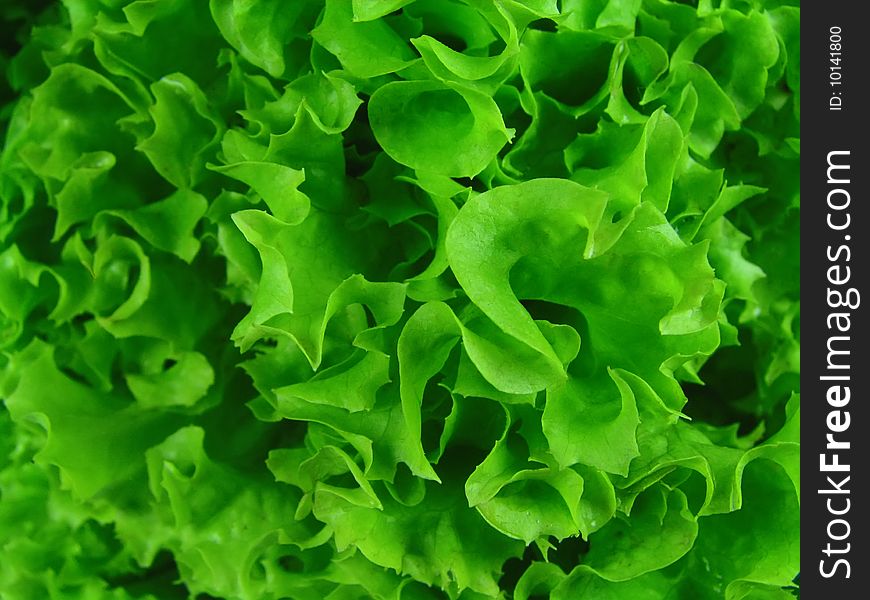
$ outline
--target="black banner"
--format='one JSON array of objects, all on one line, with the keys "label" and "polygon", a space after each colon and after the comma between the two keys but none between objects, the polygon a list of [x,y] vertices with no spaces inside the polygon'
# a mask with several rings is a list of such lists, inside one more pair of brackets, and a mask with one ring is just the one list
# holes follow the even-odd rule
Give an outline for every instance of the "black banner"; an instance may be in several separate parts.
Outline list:
[{"label": "black banner", "polygon": [[869,31],[859,13],[864,3],[837,1],[803,3],[801,31],[801,115],[803,147],[801,162],[802,219],[801,224],[801,299],[806,318],[802,320],[802,461],[801,590],[806,598],[867,598],[866,564],[868,541],[866,515],[870,477],[866,468],[870,430],[870,414],[865,401],[869,376],[864,349],[868,336],[865,300],[868,257],[863,233],[868,226],[867,193],[870,174],[867,114],[869,97],[866,82]]}]

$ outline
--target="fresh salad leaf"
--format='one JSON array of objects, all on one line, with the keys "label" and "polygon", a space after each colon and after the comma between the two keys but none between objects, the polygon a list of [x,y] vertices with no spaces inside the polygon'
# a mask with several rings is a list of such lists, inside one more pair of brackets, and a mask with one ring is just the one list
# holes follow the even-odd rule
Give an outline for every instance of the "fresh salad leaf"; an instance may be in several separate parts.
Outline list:
[{"label": "fresh salad leaf", "polygon": [[700,600],[792,597],[799,568],[800,419],[799,182],[800,125],[799,8],[792,2],[688,2],[672,0],[43,0],[7,0],[0,16],[0,145],[0,597],[6,599],[447,600]]}]

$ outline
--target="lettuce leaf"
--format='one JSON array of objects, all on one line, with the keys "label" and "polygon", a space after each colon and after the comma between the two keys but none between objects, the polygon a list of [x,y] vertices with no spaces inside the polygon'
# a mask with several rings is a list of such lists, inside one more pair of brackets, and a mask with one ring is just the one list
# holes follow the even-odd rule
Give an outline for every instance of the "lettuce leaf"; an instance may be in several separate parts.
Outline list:
[{"label": "lettuce leaf", "polygon": [[37,3],[11,0],[3,10],[0,99],[0,510],[0,598],[296,600],[788,598],[799,569],[800,418],[799,185],[799,8],[790,3],[647,0],[300,0],[61,0]]}]

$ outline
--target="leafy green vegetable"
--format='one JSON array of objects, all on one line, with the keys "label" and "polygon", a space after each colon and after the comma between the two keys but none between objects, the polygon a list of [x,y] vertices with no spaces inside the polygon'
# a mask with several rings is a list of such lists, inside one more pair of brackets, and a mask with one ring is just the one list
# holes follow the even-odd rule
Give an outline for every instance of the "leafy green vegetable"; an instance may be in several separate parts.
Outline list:
[{"label": "leafy green vegetable", "polygon": [[721,599],[790,598],[799,565],[799,9],[791,2],[680,2],[668,0],[196,0],[12,0],[2,16],[4,82],[0,86],[0,499],[0,598],[296,600]]}]

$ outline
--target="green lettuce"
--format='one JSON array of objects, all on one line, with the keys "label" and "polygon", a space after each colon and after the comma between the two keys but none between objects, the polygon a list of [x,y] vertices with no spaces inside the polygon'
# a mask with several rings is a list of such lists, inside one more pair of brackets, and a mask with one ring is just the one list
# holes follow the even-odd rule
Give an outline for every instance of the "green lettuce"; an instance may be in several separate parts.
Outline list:
[{"label": "green lettuce", "polygon": [[12,600],[42,598],[293,600],[771,599],[794,597],[799,566],[800,305],[799,300],[799,7],[792,1],[550,0],[64,0],[36,3],[13,0],[2,16],[0,129],[0,596]]}]

